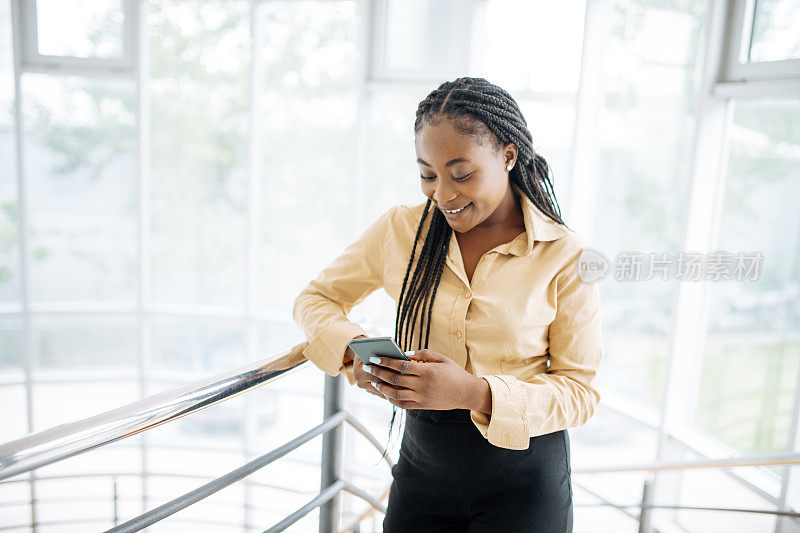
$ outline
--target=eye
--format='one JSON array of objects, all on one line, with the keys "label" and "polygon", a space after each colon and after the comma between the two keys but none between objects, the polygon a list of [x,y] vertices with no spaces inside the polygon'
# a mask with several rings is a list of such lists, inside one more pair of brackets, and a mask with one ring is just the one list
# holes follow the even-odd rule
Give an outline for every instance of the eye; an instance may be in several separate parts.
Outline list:
[{"label": "eye", "polygon": [[[437,176],[430,176],[430,177],[420,174],[420,178],[427,181],[431,181],[437,178],[435,177]],[[470,177],[472,173],[473,172],[471,172],[466,175],[460,178],[452,178],[456,181],[464,181]]]}]

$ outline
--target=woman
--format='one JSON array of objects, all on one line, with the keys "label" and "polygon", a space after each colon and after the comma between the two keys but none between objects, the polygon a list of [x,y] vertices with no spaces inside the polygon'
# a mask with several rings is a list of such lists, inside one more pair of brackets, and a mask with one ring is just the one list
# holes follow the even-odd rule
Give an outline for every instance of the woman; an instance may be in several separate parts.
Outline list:
[{"label": "woman", "polygon": [[[293,315],[310,340],[303,354],[333,377],[343,371],[351,383],[381,397],[408,414],[383,526],[384,532],[465,531],[571,532],[573,516],[568,428],[583,424],[594,414],[601,395],[593,384],[601,360],[598,286],[581,282],[577,262],[585,241],[562,222],[545,160],[533,150],[531,134],[518,106],[509,93],[481,78],[463,78],[441,84],[418,105],[414,131],[422,191],[429,200],[416,206],[397,205],[382,215],[298,296]],[[351,308],[380,286],[398,302],[395,337],[412,361],[377,358],[365,366],[346,345],[350,339],[367,335],[362,328],[346,319]]]}]

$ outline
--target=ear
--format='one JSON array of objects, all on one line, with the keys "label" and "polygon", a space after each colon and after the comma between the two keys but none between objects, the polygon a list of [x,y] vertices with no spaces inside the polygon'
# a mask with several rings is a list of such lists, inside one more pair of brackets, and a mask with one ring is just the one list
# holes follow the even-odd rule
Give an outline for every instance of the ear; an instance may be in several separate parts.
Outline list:
[{"label": "ear", "polygon": [[501,151],[503,158],[503,165],[505,166],[510,164],[515,166],[518,156],[518,149],[514,143],[508,143],[503,147]]}]

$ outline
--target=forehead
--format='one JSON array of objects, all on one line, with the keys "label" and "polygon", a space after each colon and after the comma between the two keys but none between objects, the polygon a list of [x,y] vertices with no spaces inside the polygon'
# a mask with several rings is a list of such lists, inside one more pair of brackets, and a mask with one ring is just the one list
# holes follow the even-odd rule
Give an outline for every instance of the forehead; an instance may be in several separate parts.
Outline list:
[{"label": "forehead", "polygon": [[433,125],[425,122],[415,137],[415,148],[417,156],[429,162],[439,161],[443,162],[458,157],[484,157],[487,153],[487,146],[480,144],[474,135],[466,134],[456,128],[451,120],[446,118]]}]

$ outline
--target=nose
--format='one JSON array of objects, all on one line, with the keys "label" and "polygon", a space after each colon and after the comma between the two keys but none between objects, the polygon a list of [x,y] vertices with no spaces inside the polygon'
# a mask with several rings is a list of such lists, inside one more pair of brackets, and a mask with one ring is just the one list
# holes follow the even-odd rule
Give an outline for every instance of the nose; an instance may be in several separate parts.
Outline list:
[{"label": "nose", "polygon": [[433,196],[433,200],[439,205],[449,205],[454,197],[455,198],[454,190],[452,186],[448,184],[442,186],[441,182],[446,180],[437,180],[437,184],[434,186],[436,187]]}]

